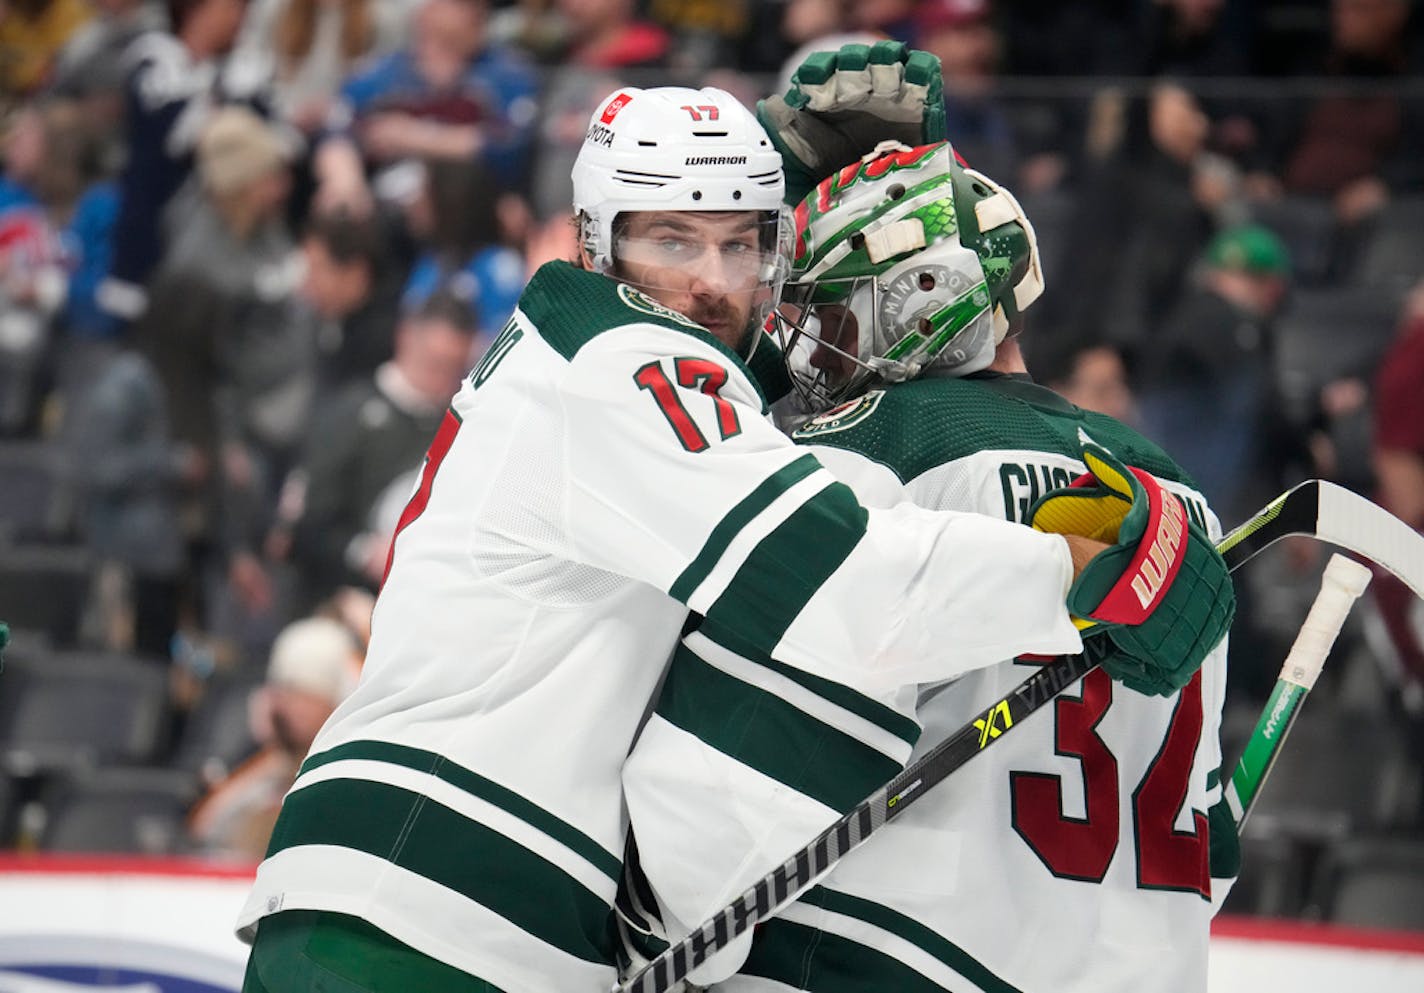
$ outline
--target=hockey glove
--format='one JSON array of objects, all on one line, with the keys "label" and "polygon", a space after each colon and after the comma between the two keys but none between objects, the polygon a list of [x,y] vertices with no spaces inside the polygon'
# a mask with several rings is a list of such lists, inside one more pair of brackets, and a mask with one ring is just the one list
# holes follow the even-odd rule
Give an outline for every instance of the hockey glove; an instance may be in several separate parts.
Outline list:
[{"label": "hockey glove", "polygon": [[1224,561],[1200,527],[1190,521],[1181,502],[1145,471],[1128,468],[1107,450],[1083,436],[1082,457],[1090,472],[1068,487],[1049,491],[1029,510],[1028,523],[1040,531],[1081,535],[1114,544],[1090,560],[1069,589],[1068,608],[1084,621],[1085,653],[1096,658],[1113,678],[1141,693],[1167,696],[1184,686],[1229,629],[1235,610],[1234,590]]},{"label": "hockey glove", "polygon": [[902,42],[882,41],[870,46],[851,43],[834,52],[814,52],[796,69],[788,92],[759,101],[756,115],[782,157],[786,181],[785,203],[797,205],[820,181],[848,163],[855,162],[886,140],[894,139],[912,147],[943,140],[946,132],[943,86],[939,59],[927,52],[907,50]]}]

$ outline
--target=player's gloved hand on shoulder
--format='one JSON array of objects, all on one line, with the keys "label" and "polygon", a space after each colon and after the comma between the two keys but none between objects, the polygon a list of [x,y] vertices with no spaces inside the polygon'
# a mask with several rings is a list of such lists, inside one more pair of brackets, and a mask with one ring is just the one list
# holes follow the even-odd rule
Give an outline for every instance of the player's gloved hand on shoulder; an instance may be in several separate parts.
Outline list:
[{"label": "player's gloved hand on shoulder", "polygon": [[1226,564],[1202,529],[1190,520],[1181,502],[1145,471],[1129,468],[1110,452],[1083,435],[1082,457],[1090,472],[1067,487],[1048,491],[1029,510],[1028,523],[1040,531],[1082,535],[1112,544],[1090,560],[1070,587],[1067,603],[1072,614],[1092,624],[1082,625],[1086,652],[1097,659],[1113,678],[1144,694],[1169,695],[1184,686],[1229,629],[1235,610],[1234,591]]},{"label": "player's gloved hand on shoulder", "polygon": [[789,91],[757,102],[757,117],[782,156],[786,180],[785,202],[798,204],[818,182],[875,149],[880,142],[893,139],[913,147],[945,139],[945,111],[940,59],[924,51],[909,51],[902,42],[882,41],[873,45],[849,44],[834,52],[814,52],[795,71]]}]

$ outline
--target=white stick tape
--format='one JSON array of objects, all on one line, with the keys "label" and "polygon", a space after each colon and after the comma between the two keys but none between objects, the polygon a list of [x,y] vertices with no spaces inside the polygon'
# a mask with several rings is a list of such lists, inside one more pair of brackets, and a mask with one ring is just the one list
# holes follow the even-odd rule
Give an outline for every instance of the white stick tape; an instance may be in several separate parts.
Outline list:
[{"label": "white stick tape", "polygon": [[1338,553],[1332,556],[1324,572],[1320,591],[1283,665],[1279,678],[1308,690],[1312,688],[1351,607],[1367,586],[1372,576],[1368,568]]}]

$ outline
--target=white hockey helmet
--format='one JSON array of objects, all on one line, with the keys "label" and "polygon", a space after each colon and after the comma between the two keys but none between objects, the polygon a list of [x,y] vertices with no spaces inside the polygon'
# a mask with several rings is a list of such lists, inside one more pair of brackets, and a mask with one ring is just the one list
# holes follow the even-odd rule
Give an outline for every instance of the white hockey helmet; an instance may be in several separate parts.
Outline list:
[{"label": "white hockey helmet", "polygon": [[730,94],[715,88],[664,87],[645,89],[624,86],[601,101],[591,116],[585,139],[572,170],[574,209],[578,219],[580,242],[598,272],[611,273],[615,243],[614,222],[620,213],[638,211],[759,211],[767,213],[768,243],[764,245],[769,266],[762,282],[778,287],[789,267],[791,222],[782,202],[784,184],[781,157],[752,113]]}]

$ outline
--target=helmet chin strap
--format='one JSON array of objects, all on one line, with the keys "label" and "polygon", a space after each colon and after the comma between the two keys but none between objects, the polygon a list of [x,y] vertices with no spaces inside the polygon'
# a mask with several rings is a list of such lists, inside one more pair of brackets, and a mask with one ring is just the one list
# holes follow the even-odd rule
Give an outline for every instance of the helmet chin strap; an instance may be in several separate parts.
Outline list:
[{"label": "helmet chin strap", "polygon": [[906,381],[917,377],[923,369],[922,364],[917,362],[904,362],[876,357],[872,357],[865,362],[877,375],[887,382],[893,383]]}]

